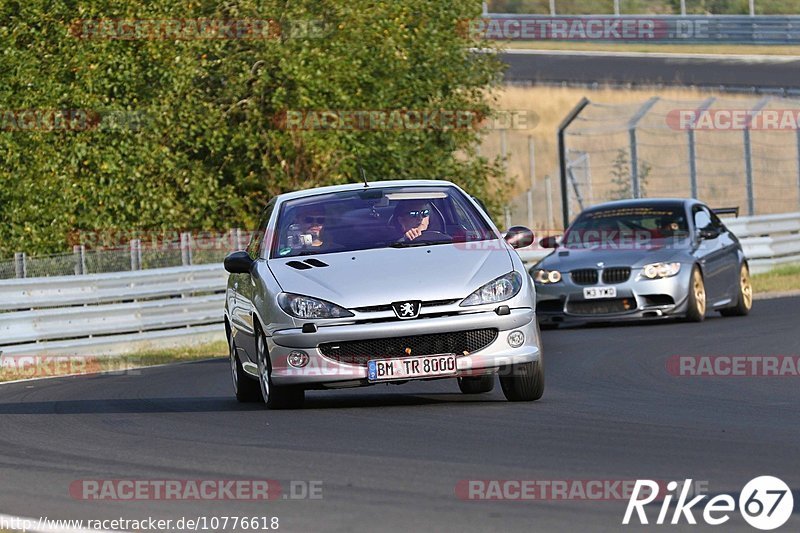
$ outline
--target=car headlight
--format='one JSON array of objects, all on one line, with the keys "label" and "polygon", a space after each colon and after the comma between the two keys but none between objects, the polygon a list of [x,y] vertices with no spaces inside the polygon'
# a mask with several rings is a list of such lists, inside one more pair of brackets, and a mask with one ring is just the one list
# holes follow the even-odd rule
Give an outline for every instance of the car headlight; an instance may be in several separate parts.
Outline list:
[{"label": "car headlight", "polygon": [[281,293],[277,299],[278,303],[282,310],[291,316],[304,319],[317,319],[351,317],[354,316],[351,312],[335,304],[322,300],[306,296],[289,293]]},{"label": "car headlight", "polygon": [[657,279],[671,277],[679,273],[681,266],[681,264],[677,262],[671,263],[655,263],[646,265],[643,267],[642,274],[645,278],[652,279]]},{"label": "car headlight", "polygon": [[536,283],[545,284],[557,283],[562,280],[562,276],[559,270],[554,270],[538,269],[534,271],[533,279]]},{"label": "car headlight", "polygon": [[522,284],[522,277],[518,272],[514,271],[498,278],[486,284],[471,294],[461,302],[460,306],[471,306],[484,304],[501,302],[512,298],[517,295],[521,288]]}]

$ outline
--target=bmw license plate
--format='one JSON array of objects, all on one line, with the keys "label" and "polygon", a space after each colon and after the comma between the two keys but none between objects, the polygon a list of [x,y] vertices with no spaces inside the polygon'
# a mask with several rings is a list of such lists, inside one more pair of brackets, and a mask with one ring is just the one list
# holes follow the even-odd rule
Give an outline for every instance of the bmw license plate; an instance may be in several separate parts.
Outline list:
[{"label": "bmw license plate", "polygon": [[583,294],[585,299],[615,298],[617,294],[615,287],[591,287],[589,288],[583,288]]},{"label": "bmw license plate", "polygon": [[456,354],[442,354],[430,356],[396,358],[388,359],[377,359],[368,361],[368,381],[373,382],[414,379],[426,377],[455,375],[457,371]]}]

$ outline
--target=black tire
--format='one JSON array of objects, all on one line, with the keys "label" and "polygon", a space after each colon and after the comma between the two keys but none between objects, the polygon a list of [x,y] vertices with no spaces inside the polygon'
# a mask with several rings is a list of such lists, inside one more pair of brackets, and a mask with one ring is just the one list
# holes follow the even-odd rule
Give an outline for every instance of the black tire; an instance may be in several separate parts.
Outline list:
[{"label": "black tire", "polygon": [[750,279],[749,267],[745,262],[740,266],[739,285],[739,289],[737,295],[737,301],[735,306],[720,310],[721,316],[746,316],[752,307],[752,285]]},{"label": "black tire", "polygon": [[692,270],[688,290],[688,301],[686,319],[692,322],[701,322],[705,319],[706,308],[707,304],[703,278],[699,268],[695,265]]},{"label": "black tire", "polygon": [[228,335],[229,351],[229,361],[231,370],[234,392],[236,398],[239,402],[246,403],[261,401],[262,397],[258,381],[244,371],[241,362],[236,354],[235,342],[230,334]]},{"label": "black tire", "polygon": [[268,409],[294,409],[302,407],[305,397],[305,390],[301,387],[296,387],[276,386],[272,383],[271,376],[271,364],[266,341],[264,334],[257,327],[256,332],[256,339],[258,367],[259,377],[258,382],[260,390],[260,394],[265,404]]},{"label": "black tire", "polygon": [[478,394],[491,392],[494,388],[495,383],[494,374],[480,376],[460,377],[457,379],[460,391],[465,394]]},{"label": "black tire", "polygon": [[508,401],[534,401],[540,399],[543,395],[545,383],[543,359],[540,358],[538,362],[525,363],[513,365],[505,368],[500,377],[500,382],[504,395]]}]

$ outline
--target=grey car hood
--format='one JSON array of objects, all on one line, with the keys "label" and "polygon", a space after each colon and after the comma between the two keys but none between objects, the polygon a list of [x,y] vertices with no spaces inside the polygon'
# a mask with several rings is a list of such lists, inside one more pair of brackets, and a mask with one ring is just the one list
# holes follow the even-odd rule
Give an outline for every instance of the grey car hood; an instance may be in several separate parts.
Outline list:
[{"label": "grey car hood", "polygon": [[[457,244],[405,248],[393,248],[333,253],[301,257],[269,259],[268,264],[283,291],[324,299],[346,308],[380,305],[407,300],[419,300],[423,301],[464,298],[484,284],[511,271],[513,264],[507,250],[494,245],[492,250],[467,249]],[[328,265],[299,270],[289,263],[318,260]]]},{"label": "grey car hood", "polygon": [[559,248],[542,260],[537,266],[538,268],[555,269],[566,271],[584,268],[596,268],[601,261],[606,267],[627,266],[634,268],[657,262],[668,262],[685,260],[692,252],[688,240],[663,246],[653,246],[646,248],[630,249],[594,248],[583,249],[577,248]]}]

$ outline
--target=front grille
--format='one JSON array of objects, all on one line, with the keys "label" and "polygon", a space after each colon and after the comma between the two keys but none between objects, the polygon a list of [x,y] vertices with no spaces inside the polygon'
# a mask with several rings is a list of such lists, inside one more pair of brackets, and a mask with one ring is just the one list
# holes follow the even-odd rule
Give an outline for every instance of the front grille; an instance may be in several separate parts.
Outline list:
[{"label": "front grille", "polygon": [[597,284],[598,280],[598,274],[597,270],[593,269],[579,269],[571,272],[571,278],[573,282],[579,285],[592,285]]},{"label": "front grille", "polygon": [[563,303],[561,299],[556,300],[545,300],[537,302],[536,311],[540,313],[559,313],[563,311]]},{"label": "front grille", "polygon": [[606,268],[603,272],[602,278],[604,283],[609,284],[617,284],[626,282],[629,278],[631,274],[631,268],[627,267],[613,267],[609,268]]},{"label": "front grille", "polygon": [[[421,310],[433,307],[451,305],[458,302],[460,299],[449,299],[445,300],[425,301],[421,302]],[[368,306],[351,309],[358,312],[377,312],[392,311],[392,304],[381,304],[383,305]]]},{"label": "front grille", "polygon": [[636,301],[631,298],[622,298],[620,299],[612,299],[593,301],[581,301],[569,302],[567,306],[567,312],[571,314],[580,315],[594,315],[620,313],[636,309]]},{"label": "front grille", "polygon": [[[367,361],[373,359],[453,353],[460,356],[465,352],[472,353],[488,346],[495,341],[498,335],[498,330],[488,328],[475,330],[433,334],[399,337],[328,343],[319,344],[319,349],[323,355],[340,362],[351,364],[366,365]],[[406,349],[410,349],[411,353],[407,353]]]}]

